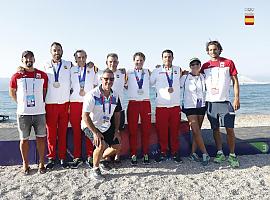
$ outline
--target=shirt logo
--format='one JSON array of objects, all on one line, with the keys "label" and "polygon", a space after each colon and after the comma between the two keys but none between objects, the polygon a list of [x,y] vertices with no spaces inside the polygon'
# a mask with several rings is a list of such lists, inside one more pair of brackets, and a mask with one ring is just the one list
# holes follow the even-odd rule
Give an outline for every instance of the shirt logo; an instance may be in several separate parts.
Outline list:
[{"label": "shirt logo", "polygon": [[39,73],[36,74],[36,79],[41,79],[41,74]]},{"label": "shirt logo", "polygon": [[64,69],[68,69],[68,67],[66,66],[64,66]]},{"label": "shirt logo", "polygon": [[220,62],[220,67],[223,68],[225,67],[225,63],[224,62]]},{"label": "shirt logo", "polygon": [[119,78],[121,77],[117,74],[116,77]]}]

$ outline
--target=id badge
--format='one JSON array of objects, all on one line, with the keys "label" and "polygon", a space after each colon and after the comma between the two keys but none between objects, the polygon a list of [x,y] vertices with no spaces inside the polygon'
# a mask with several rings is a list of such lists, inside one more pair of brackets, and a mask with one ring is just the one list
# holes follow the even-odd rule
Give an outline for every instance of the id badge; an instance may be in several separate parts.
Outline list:
[{"label": "id badge", "polygon": [[110,126],[110,118],[107,116],[103,116],[102,119],[102,128],[106,128]]},{"label": "id badge", "polygon": [[211,90],[211,94],[214,95],[219,94],[219,89],[217,88],[212,88]]},{"label": "id badge", "polygon": [[202,99],[197,99],[196,108],[201,108],[202,106]]},{"label": "id badge", "polygon": [[27,103],[27,107],[35,107],[35,96],[33,95],[27,95],[26,97]]}]

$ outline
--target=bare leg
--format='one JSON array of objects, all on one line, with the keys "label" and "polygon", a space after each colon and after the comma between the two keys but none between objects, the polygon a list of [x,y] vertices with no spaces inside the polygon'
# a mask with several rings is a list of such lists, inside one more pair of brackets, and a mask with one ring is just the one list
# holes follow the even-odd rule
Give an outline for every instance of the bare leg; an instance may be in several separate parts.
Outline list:
[{"label": "bare leg", "polygon": [[194,140],[199,148],[202,152],[202,153],[207,154],[207,153],[201,134],[200,126],[199,122],[198,117],[197,115],[191,115],[187,117],[189,118],[188,119],[193,132],[193,134]]},{"label": "bare leg", "polygon": [[45,138],[47,137],[36,137],[37,151],[38,149],[39,159],[39,166],[40,168],[44,167],[44,162],[45,146]]},{"label": "bare leg", "polygon": [[108,159],[112,156],[119,154],[121,149],[121,145],[119,144],[115,145],[111,145],[113,146],[109,147],[104,151],[103,156],[104,159]]},{"label": "bare leg", "polygon": [[101,142],[100,146],[96,147],[93,153],[93,165],[94,169],[95,167],[99,167],[99,164],[102,157],[102,155],[105,149],[106,145],[104,141],[102,139],[102,144]]},{"label": "bare leg", "polygon": [[220,130],[221,129],[217,128],[213,130],[213,134],[216,145],[218,151],[221,150],[222,150],[222,141],[221,137]]},{"label": "bare leg", "polygon": [[235,138],[234,129],[232,128],[226,128],[227,136],[227,142],[229,147],[230,153],[231,153],[233,154],[235,150]]},{"label": "bare leg", "polygon": [[29,165],[28,156],[29,148],[29,144],[28,140],[20,140],[20,149],[23,162],[23,168],[24,170],[28,169]]}]

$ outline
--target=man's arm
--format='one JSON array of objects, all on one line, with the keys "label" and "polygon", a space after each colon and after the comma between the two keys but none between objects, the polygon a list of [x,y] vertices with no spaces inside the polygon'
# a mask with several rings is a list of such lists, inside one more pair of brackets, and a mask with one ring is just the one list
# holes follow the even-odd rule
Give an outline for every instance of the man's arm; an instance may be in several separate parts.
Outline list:
[{"label": "man's arm", "polygon": [[47,92],[47,88],[44,88],[43,91],[43,99],[45,103],[45,100]]},{"label": "man's arm", "polygon": [[83,112],[82,114],[82,118],[86,125],[93,134],[94,136],[94,145],[98,147],[101,144],[101,140],[105,138],[103,136],[100,132],[94,125],[89,115],[91,113],[87,112]]},{"label": "man's arm", "polygon": [[237,75],[233,76],[231,76],[231,78],[233,82],[234,96],[234,100],[233,104],[234,110],[238,110],[240,107],[240,100],[239,95],[240,91],[239,87],[239,83]]},{"label": "man's arm", "polygon": [[12,99],[17,103],[17,98],[16,91],[18,91],[14,88],[11,88],[10,86],[9,90],[9,94]]},{"label": "man's arm", "polygon": [[121,137],[119,129],[120,125],[120,112],[114,112],[114,116],[115,128],[114,140],[117,138],[121,144]]}]

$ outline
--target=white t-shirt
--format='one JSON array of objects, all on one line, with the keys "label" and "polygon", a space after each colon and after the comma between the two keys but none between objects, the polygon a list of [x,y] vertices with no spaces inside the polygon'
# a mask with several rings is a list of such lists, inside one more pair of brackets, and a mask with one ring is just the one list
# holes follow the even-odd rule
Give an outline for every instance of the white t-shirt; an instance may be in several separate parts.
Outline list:
[{"label": "white t-shirt", "polygon": [[205,74],[206,90],[207,88],[206,97],[206,101],[213,102],[218,102],[229,101],[229,95],[231,79],[231,76],[235,76],[237,75],[237,71],[233,62],[234,61],[221,57],[220,57],[218,61],[209,61],[203,64],[202,69],[201,67],[201,72]]},{"label": "white t-shirt", "polygon": [[81,81],[83,76],[84,70],[85,68],[85,79],[84,88],[85,94],[94,88],[94,85],[98,85],[98,78],[96,74],[97,70],[97,68],[93,67],[88,67],[81,69],[81,67],[76,66],[72,66],[74,67],[71,67],[71,87],[73,92],[72,93],[70,96],[70,102],[83,102],[83,96],[80,95],[80,89],[79,74],[81,77]]},{"label": "white t-shirt", "polygon": [[[169,107],[180,106],[180,84],[181,72],[181,68],[177,66],[173,66],[168,70],[164,68],[166,67],[161,66],[161,67],[154,69],[151,75],[150,79],[150,83],[156,87],[157,94],[156,103],[156,107]],[[172,86],[173,88],[173,92],[169,94],[168,88],[169,90],[169,84],[167,78],[166,71],[170,79],[171,77],[171,73],[173,73],[173,82]]]},{"label": "white t-shirt", "polygon": [[205,91],[206,93],[205,84],[205,79],[203,74],[198,75],[200,76],[195,76],[189,73],[188,75],[185,75],[181,77],[181,86],[183,89],[183,104],[184,108],[195,108],[197,107],[197,103],[199,100],[201,106],[199,107],[204,107],[205,105]]},{"label": "white t-shirt", "polygon": [[[47,73],[48,79],[48,89],[45,102],[47,103],[45,104],[63,104],[67,102],[69,102],[70,94],[70,83],[71,85],[70,76],[70,71],[72,64],[70,61],[61,60],[61,63],[54,64],[53,65],[51,61],[45,64],[45,72]],[[53,67],[54,66],[57,73],[58,70],[60,66],[58,81],[60,83],[60,87],[57,88],[52,85],[55,83],[55,77]]]},{"label": "white t-shirt", "polygon": [[[84,99],[83,106],[83,112],[88,112],[90,113],[90,117],[95,127],[101,131],[103,133],[107,131],[111,125],[110,120],[113,115],[114,112],[120,112],[122,108],[121,109],[121,104],[119,101],[119,97],[117,93],[112,90],[110,95],[107,99],[105,96],[103,96],[101,84],[100,86],[93,89],[89,92],[86,95]],[[86,129],[86,125],[84,121],[82,119],[81,123],[82,129]]]},{"label": "white t-shirt", "polygon": [[[136,73],[134,70],[130,70],[127,72],[128,82],[128,91],[127,89],[128,99],[131,100],[141,101],[144,100],[149,100],[149,89],[150,73],[148,69],[143,69],[141,70],[136,70]],[[143,82],[141,90],[139,88],[136,77],[137,76],[139,80],[139,82],[142,78],[142,73],[144,73],[143,78]]]}]

